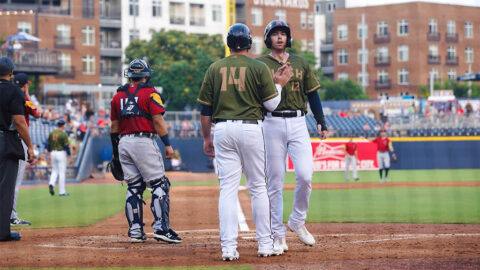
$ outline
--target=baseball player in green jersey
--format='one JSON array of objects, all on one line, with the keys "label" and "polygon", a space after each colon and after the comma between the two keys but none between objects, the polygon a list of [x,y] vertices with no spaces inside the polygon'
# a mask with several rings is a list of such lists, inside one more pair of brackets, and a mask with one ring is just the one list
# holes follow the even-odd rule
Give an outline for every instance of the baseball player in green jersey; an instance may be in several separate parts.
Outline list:
[{"label": "baseball player in green jersey", "polygon": [[52,196],[55,194],[54,187],[58,176],[59,180],[59,196],[69,196],[65,188],[65,179],[67,164],[67,155],[70,155],[70,152],[68,136],[63,131],[65,124],[65,120],[59,120],[57,123],[57,129],[52,131],[49,135],[48,142],[48,150],[50,153],[51,162],[52,166],[52,171],[49,182],[49,191]]},{"label": "baseball player in green jersey", "polygon": [[[242,172],[245,174],[251,198],[253,215],[258,243],[258,256],[264,257],[283,254],[282,248],[274,247],[270,219],[270,210],[266,184],[264,143],[262,123],[264,108],[271,111],[275,109],[280,101],[281,90],[291,77],[292,73],[288,64],[282,66],[275,75],[276,86],[266,65],[245,55],[251,46],[252,41],[248,27],[242,24],[236,24],[230,27],[227,37],[227,45],[231,49],[232,55],[213,63],[207,71],[197,101],[202,104],[201,121],[204,140],[204,150],[207,155],[215,157],[217,162],[220,188],[219,201],[219,219],[222,256],[223,261],[237,260],[239,256],[237,249],[238,223],[237,205],[238,197],[238,190]],[[213,142],[210,135],[212,120],[215,124]]]},{"label": "baseball player in green jersey", "polygon": [[281,101],[275,111],[266,113],[264,124],[266,151],[268,190],[271,204],[272,220],[272,228],[274,233],[275,245],[281,246],[285,252],[289,249],[286,243],[286,229],[283,223],[283,196],[282,192],[286,167],[286,157],[288,153],[294,165],[296,178],[296,185],[292,210],[288,223],[289,228],[297,234],[303,244],[311,245],[315,244],[315,239],[308,231],[305,226],[306,215],[308,210],[313,170],[313,158],[310,138],[304,117],[307,112],[306,97],[307,95],[310,106],[318,125],[318,131],[322,139],[326,139],[327,133],[322,107],[317,91],[320,86],[308,63],[302,57],[286,52],[286,48],[291,46],[292,40],[289,27],[284,21],[274,20],[268,24],[265,30],[264,41],[267,47],[271,50],[270,54],[258,58],[257,60],[264,62],[271,70],[272,74],[282,67],[285,63],[289,63],[293,71],[293,75],[281,92]]}]

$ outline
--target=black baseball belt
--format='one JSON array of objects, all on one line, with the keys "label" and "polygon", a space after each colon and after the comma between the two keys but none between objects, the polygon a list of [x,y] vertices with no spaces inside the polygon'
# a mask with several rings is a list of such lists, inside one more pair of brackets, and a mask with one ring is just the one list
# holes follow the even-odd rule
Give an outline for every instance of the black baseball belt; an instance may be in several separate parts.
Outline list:
[{"label": "black baseball belt", "polygon": [[258,124],[258,120],[231,120],[219,119],[215,121],[215,123],[224,122],[238,123],[243,124]]},{"label": "black baseball belt", "polygon": [[156,138],[157,136],[157,134],[156,133],[146,132],[137,132],[139,133],[123,134],[119,136],[122,137],[139,137],[152,138]]},{"label": "black baseball belt", "polygon": [[280,111],[266,112],[267,117],[268,116],[277,117],[289,118],[296,117],[300,117],[305,115],[305,112],[302,110],[294,110],[290,111]]}]

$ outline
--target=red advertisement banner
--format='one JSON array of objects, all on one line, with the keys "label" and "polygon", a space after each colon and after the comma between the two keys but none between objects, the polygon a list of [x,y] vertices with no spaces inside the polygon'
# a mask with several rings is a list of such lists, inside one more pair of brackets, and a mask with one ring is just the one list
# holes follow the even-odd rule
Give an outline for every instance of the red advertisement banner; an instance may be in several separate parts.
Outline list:
[{"label": "red advertisement banner", "polygon": [[[311,142],[312,146],[313,164],[314,171],[341,171],[345,170],[345,158],[344,145],[349,141],[346,139],[331,139],[323,141],[318,139],[312,139]],[[357,170],[377,170],[378,168],[376,153],[378,152],[375,144],[364,140],[359,141],[355,140],[354,141],[357,145],[358,158],[357,163]],[[294,169],[293,163],[288,155],[287,157],[287,171],[293,171]]]}]

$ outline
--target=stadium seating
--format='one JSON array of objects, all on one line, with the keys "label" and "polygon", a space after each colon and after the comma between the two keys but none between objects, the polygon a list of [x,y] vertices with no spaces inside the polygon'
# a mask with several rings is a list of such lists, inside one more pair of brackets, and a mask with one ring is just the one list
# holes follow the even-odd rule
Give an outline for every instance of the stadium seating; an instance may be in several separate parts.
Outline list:
[{"label": "stadium seating", "polygon": [[54,130],[56,127],[55,123],[53,121],[49,121],[42,119],[36,119],[31,117],[30,120],[30,125],[29,130],[32,142],[32,144],[37,145],[37,147],[40,153],[44,152],[50,132]]}]

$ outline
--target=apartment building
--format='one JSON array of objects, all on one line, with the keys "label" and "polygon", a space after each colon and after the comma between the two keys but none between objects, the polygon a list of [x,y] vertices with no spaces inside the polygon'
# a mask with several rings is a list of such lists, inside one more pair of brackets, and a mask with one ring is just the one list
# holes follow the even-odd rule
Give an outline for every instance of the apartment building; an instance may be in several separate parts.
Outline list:
[{"label": "apartment building", "polygon": [[[333,30],[335,79],[342,79],[351,78],[363,85],[368,95],[373,98],[385,95],[392,96],[410,94],[416,95],[420,85],[429,85],[430,75],[435,80],[449,79],[455,80],[456,76],[473,71],[480,72],[480,7],[415,2],[409,3],[341,9],[336,9],[334,16],[334,26]],[[362,37],[365,37],[365,46],[362,46]],[[361,24],[363,14],[365,23]]]}]

